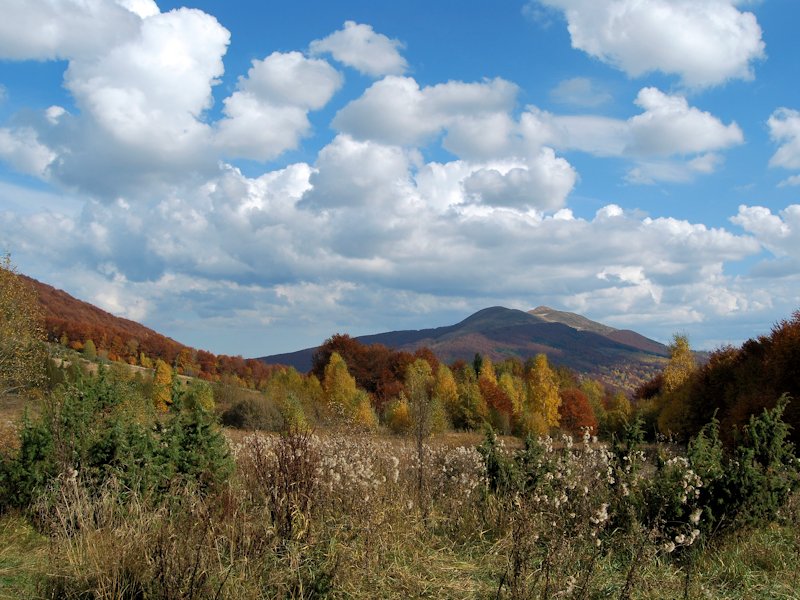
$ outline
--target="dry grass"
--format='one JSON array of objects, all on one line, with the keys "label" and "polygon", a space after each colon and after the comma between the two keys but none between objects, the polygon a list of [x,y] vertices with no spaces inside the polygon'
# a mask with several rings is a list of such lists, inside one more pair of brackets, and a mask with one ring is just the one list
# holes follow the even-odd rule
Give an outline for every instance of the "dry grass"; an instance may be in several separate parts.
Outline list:
[{"label": "dry grass", "polygon": [[[528,497],[487,495],[482,459],[474,449],[481,438],[473,434],[450,434],[436,438],[426,450],[423,468],[426,511],[418,498],[416,450],[412,441],[401,437],[327,434],[301,437],[254,435],[239,437],[233,445],[238,468],[230,482],[206,496],[184,487],[157,501],[135,496],[125,499],[113,482],[99,492],[64,478],[37,513],[45,538],[20,517],[6,516],[0,521],[0,597],[17,598],[214,598],[227,599],[300,598],[526,598],[530,597],[667,599],[682,598],[798,598],[800,563],[799,501],[795,497],[779,524],[763,529],[742,531],[712,547],[699,548],[688,581],[685,561],[663,551],[663,536],[621,535],[601,517],[612,489],[606,481],[609,456],[599,446],[548,445],[551,480]],[[632,572],[634,584],[626,591],[626,582]]]}]

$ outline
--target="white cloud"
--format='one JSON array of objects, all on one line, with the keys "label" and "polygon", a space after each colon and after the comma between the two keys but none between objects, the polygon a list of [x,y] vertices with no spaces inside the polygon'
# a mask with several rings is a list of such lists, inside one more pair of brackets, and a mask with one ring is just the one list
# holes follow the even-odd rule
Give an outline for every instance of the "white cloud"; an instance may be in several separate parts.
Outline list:
[{"label": "white cloud", "polygon": [[780,183],[778,187],[795,186],[800,185],[800,175],[794,175],[789,177]]},{"label": "white cloud", "polygon": [[[409,76],[397,43],[363,25],[351,24],[310,48],[373,75],[390,73],[338,112],[333,123],[338,132],[313,159],[251,177],[219,159],[238,156],[267,161],[296,146],[311,130],[309,113],[325,106],[342,84],[342,77],[327,61],[294,52],[277,52],[255,62],[224,101],[222,119],[211,121],[212,90],[222,75],[229,34],[211,15],[185,8],[162,14],[150,0],[120,0],[120,4],[66,1],[62,4],[12,2],[14,15],[40,8],[41,24],[29,16],[33,35],[23,43],[0,34],[0,55],[9,58],[64,58],[70,62],[64,80],[78,110],[58,106],[20,115],[0,131],[0,157],[15,169],[44,179],[82,198],[24,196],[0,184],[0,238],[26,267],[117,313],[168,326],[167,333],[196,335],[198,318],[244,352],[231,332],[263,338],[301,311],[315,337],[296,345],[314,344],[333,332],[318,322],[374,326],[376,315],[434,313],[432,324],[447,323],[452,314],[499,303],[602,307],[593,314],[620,315],[620,306],[644,322],[709,319],[724,312],[738,313],[791,297],[787,266],[797,254],[797,207],[774,214],[745,206],[733,221],[745,234],[674,219],[650,219],[610,203],[591,218],[579,218],[565,205],[579,174],[560,153],[576,151],[631,160],[630,181],[683,181],[718,168],[723,150],[743,141],[740,128],[690,105],[684,97],[645,87],[637,96],[638,114],[626,119],[589,115],[559,116],[531,107],[517,114],[518,87],[502,78],[421,86]],[[774,288],[725,274],[727,266],[760,254],[765,247],[782,261],[784,288]],[[773,139],[790,146],[794,134],[781,129],[794,115],[776,112]],[[423,157],[436,145],[458,158],[427,163]],[[559,91],[581,95],[595,89],[575,79]],[[53,20],[60,23],[52,40],[42,33]]]},{"label": "white cloud", "polygon": [[322,108],[339,88],[342,83],[341,75],[326,62],[319,59],[308,59],[298,52],[284,53],[275,52],[262,61],[255,61],[247,76],[240,78],[237,91],[224,100],[226,117],[219,122],[215,143],[229,156],[266,160],[274,158],[287,150],[296,148],[301,138],[309,134],[311,126],[307,116],[309,110]]},{"label": "white cloud", "polygon": [[213,102],[211,91],[223,72],[223,61],[230,35],[213,17],[198,10],[180,9],[161,14],[149,0],[127,0],[123,3],[95,0],[80,2],[66,0],[61,3],[41,2],[11,3],[12,20],[4,19],[1,27],[29,23],[30,29],[23,37],[25,43],[17,44],[14,37],[2,37],[7,47],[0,46],[0,56],[13,59],[58,58],[69,60],[63,83],[73,97],[79,110],[73,115],[57,105],[39,113],[23,113],[17,117],[18,131],[32,130],[38,143],[36,168],[28,168],[43,177],[42,166],[50,160],[46,175],[52,182],[98,197],[112,198],[137,192],[146,195],[163,192],[171,184],[203,173],[206,177],[217,169],[218,156],[211,143],[213,130],[206,121],[205,112]]},{"label": "white cloud", "polygon": [[43,0],[7,0],[3,5],[3,18],[0,22],[0,57],[5,59],[24,60],[70,59],[95,56],[123,40],[135,37],[139,30],[140,15],[134,11],[138,8],[140,14],[153,14],[145,9],[146,1],[111,2],[104,0],[65,0],[58,2]]},{"label": "white cloud", "polygon": [[310,178],[313,188],[306,193],[303,205],[316,207],[321,209],[346,206],[364,206],[395,207],[407,197],[410,186],[410,166],[413,158],[408,152],[397,146],[389,146],[367,141],[359,141],[341,133],[327,146],[321,150],[316,165],[316,171]]},{"label": "white cloud", "polygon": [[697,175],[713,173],[723,161],[722,157],[715,153],[707,153],[687,161],[667,160],[653,161],[647,160],[638,162],[636,166],[630,169],[626,176],[626,180],[631,183],[651,185],[660,182],[685,183],[693,181]]},{"label": "white cloud", "polygon": [[309,49],[314,54],[330,53],[336,61],[340,62],[370,76],[399,75],[407,71],[408,64],[398,51],[403,48],[403,44],[399,41],[375,32],[370,25],[356,23],[352,21],[346,21],[342,29],[337,31],[322,39],[311,42]]},{"label": "white cloud", "polygon": [[594,116],[564,116],[554,115],[532,107],[521,117],[521,128],[524,137],[536,143],[549,143],[557,148],[580,150],[603,156],[628,156],[640,158],[699,154],[723,149],[742,143],[744,139],[741,129],[735,122],[727,125],[711,114],[691,106],[683,96],[666,94],[655,88],[643,88],[638,94],[635,103],[645,111],[626,120]]},{"label": "white cloud", "polygon": [[531,149],[546,144],[562,151],[582,151],[598,156],[630,158],[637,162],[627,176],[628,181],[636,183],[652,183],[656,181],[686,182],[701,174],[713,173],[723,161],[718,152],[744,142],[743,133],[736,123],[725,124],[713,115],[689,105],[683,96],[666,94],[655,88],[643,88],[637,95],[636,104],[645,111],[626,120],[590,115],[560,116],[530,106],[519,118],[519,131],[524,145]]},{"label": "white cloud", "polygon": [[694,154],[728,147],[742,143],[744,138],[736,122],[726,126],[711,114],[690,106],[684,97],[666,94],[655,88],[643,88],[638,95],[635,103],[646,111],[629,120],[630,136],[629,149],[632,154],[648,156],[668,156],[676,154]]},{"label": "white cloud", "polygon": [[562,158],[557,158],[551,148],[543,148],[538,156],[523,167],[513,167],[503,172],[495,168],[480,168],[472,172],[463,182],[464,191],[468,197],[473,197],[489,206],[510,207],[524,210],[535,209],[544,212],[551,212],[562,208],[577,179],[577,174],[570,164]]},{"label": "white cloud", "polygon": [[421,89],[413,78],[389,76],[375,83],[359,98],[351,102],[338,112],[333,122],[334,127],[357,138],[374,140],[385,144],[402,145],[416,145],[424,143],[448,126],[457,131],[455,137],[463,140],[458,146],[465,147],[475,145],[467,131],[471,122],[480,121],[485,125],[478,128],[482,134],[486,129],[486,125],[495,126],[497,118],[509,120],[507,114],[514,106],[517,90],[514,84],[499,78],[478,83],[449,82]]},{"label": "white cloud", "polygon": [[550,92],[551,98],[557,102],[568,105],[591,108],[600,106],[609,102],[612,98],[611,94],[601,88],[591,79],[584,77],[577,77],[563,80],[554,88]]},{"label": "white cloud", "polygon": [[363,95],[340,110],[332,123],[336,128],[361,140],[373,140],[383,144],[412,146],[426,144],[443,134],[442,146],[462,159],[485,162],[502,158],[537,157],[547,146],[563,151],[583,151],[599,156],[615,156],[631,158],[639,163],[628,177],[629,181],[640,182],[664,181],[685,182],[700,174],[710,174],[722,162],[719,151],[744,142],[742,131],[736,123],[725,124],[712,114],[689,105],[684,96],[670,95],[651,87],[641,89],[634,103],[644,111],[626,120],[590,115],[557,115],[529,106],[516,120],[512,114],[517,94],[517,87],[501,78],[477,83],[450,82],[422,88],[410,77],[387,77],[368,88]]},{"label": "white cloud", "polygon": [[167,157],[206,142],[208,128],[199,118],[212,103],[211,88],[224,71],[222,59],[229,41],[229,33],[212,17],[198,10],[180,9],[141,20],[140,35],[91,60],[72,60],[65,76],[65,84],[74,95],[82,110],[89,113],[102,128],[121,143],[143,147]]},{"label": "white cloud", "polygon": [[800,260],[800,205],[796,204],[787,207],[776,215],[767,207],[739,205],[738,214],[729,220],[754,236],[758,241],[774,255],[779,258],[790,257],[796,260]]},{"label": "white cloud", "polygon": [[753,79],[752,61],[764,58],[764,44],[761,38],[761,30],[754,15],[737,9],[737,0],[538,0],[541,4],[564,11],[573,46],[636,77],[655,71],[679,75],[684,83],[691,87],[702,87],[721,84],[730,79]]},{"label": "white cloud", "polygon": [[263,60],[254,60],[247,76],[240,78],[239,89],[245,92],[251,93],[266,102],[279,105],[290,105],[316,111],[326,105],[336,91],[342,86],[343,77],[323,59],[310,59],[297,52],[280,53],[275,52]]},{"label": "white cloud", "polygon": [[[340,135],[321,153],[314,167],[301,163],[251,179],[230,167],[204,183],[183,187],[167,197],[138,202],[88,203],[80,215],[60,214],[52,208],[26,215],[0,212],[0,235],[27,263],[63,271],[85,296],[126,315],[223,314],[229,330],[258,313],[268,324],[253,326],[261,333],[278,330],[280,321],[299,311],[315,311],[352,332],[355,323],[368,324],[385,307],[436,314],[434,325],[448,322],[455,307],[462,314],[485,305],[536,300],[621,319],[621,323],[669,323],[671,327],[755,310],[770,301],[782,306],[788,292],[759,281],[725,275],[725,266],[759,254],[768,241],[782,235],[772,248],[784,256],[797,251],[800,209],[791,206],[779,215],[744,207],[733,221],[745,229],[746,236],[678,219],[643,217],[614,205],[605,206],[591,219],[578,218],[565,209],[548,218],[543,212],[562,206],[529,162],[459,162],[423,164],[415,152]],[[318,342],[334,330],[313,330]],[[190,317],[183,325],[168,321],[170,327],[190,329]],[[109,281],[109,291],[103,295],[101,281]]]},{"label": "white cloud", "polygon": [[[417,178],[409,175],[409,157],[400,150],[340,138],[320,156],[317,174],[301,164],[252,180],[231,169],[208,183],[139,207],[123,202],[88,205],[79,217],[40,214],[0,218],[1,234],[13,244],[25,239],[24,250],[56,265],[82,264],[90,270],[112,271],[132,282],[161,281],[167,272],[201,280],[223,280],[273,289],[278,286],[345,281],[375,289],[395,289],[414,294],[442,294],[454,298],[485,297],[489,289],[496,298],[540,295],[562,290],[562,299],[607,288],[696,286],[703,281],[701,267],[741,259],[758,252],[760,246],[751,238],[674,219],[641,219],[609,205],[592,220],[579,219],[561,211],[556,218],[487,204],[480,210],[468,202],[467,191],[457,189],[449,201],[429,200],[429,191],[436,187],[435,164],[422,167]],[[457,172],[455,187],[478,171],[471,183],[491,196],[498,186],[529,185],[524,172],[508,169],[503,180],[480,181],[490,170],[457,163],[437,168]],[[359,181],[350,172],[339,181],[330,179],[338,172],[353,168],[361,161],[376,168]],[[350,196],[336,196],[337,186],[348,179],[356,181]],[[620,273],[641,273],[641,280],[621,278]],[[58,250],[51,254],[54,240],[58,240]]]},{"label": "white cloud", "polygon": [[24,173],[43,178],[46,177],[48,168],[57,156],[53,151],[39,141],[37,133],[32,129],[27,127],[19,129],[0,128],[0,159],[7,161],[16,169]]},{"label": "white cloud", "polygon": [[152,0],[116,0],[117,3],[142,18],[150,17],[159,14],[160,11],[156,3]]},{"label": "white cloud", "polygon": [[778,108],[770,117],[767,122],[772,140],[781,144],[770,160],[770,166],[791,169],[800,169],[800,112],[786,108]]}]

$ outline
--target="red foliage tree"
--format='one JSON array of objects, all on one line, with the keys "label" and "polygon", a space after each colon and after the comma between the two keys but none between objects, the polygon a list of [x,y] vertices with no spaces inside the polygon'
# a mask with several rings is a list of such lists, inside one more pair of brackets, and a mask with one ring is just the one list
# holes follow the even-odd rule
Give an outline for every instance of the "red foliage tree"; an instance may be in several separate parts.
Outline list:
[{"label": "red foliage tree", "polygon": [[584,429],[588,427],[593,435],[596,433],[598,424],[590,403],[588,397],[580,389],[570,388],[560,392],[561,399],[560,414],[560,426],[573,435],[577,437],[583,435]]}]

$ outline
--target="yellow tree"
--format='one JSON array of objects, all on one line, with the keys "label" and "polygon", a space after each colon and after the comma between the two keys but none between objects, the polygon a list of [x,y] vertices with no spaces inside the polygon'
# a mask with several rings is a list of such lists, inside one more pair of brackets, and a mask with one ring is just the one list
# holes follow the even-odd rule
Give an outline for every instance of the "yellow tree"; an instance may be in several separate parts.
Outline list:
[{"label": "yellow tree", "polygon": [[596,380],[592,379],[583,379],[580,384],[580,390],[586,395],[593,412],[601,429],[605,426],[606,420],[606,409],[603,401],[606,394],[603,384]]},{"label": "yellow tree", "polygon": [[7,253],[0,261],[0,395],[20,392],[37,386],[43,383],[46,351],[43,344],[44,334],[38,300],[35,291],[16,272]]},{"label": "yellow tree", "polygon": [[689,378],[696,367],[694,356],[689,344],[688,337],[684,335],[674,334],[672,343],[668,346],[670,354],[670,358],[668,363],[663,372],[663,385],[662,390],[667,393],[673,392]]},{"label": "yellow tree", "polygon": [[484,380],[496,385],[497,381],[496,372],[493,364],[489,356],[485,356],[482,361],[479,372],[479,381]]},{"label": "yellow tree", "polygon": [[416,441],[417,459],[417,485],[418,501],[423,510],[423,516],[427,518],[428,504],[427,495],[424,494],[424,481],[425,449],[424,442],[434,430],[437,416],[437,404],[430,394],[434,381],[430,364],[423,359],[418,359],[411,363],[407,368],[404,382],[409,404],[412,421],[412,430]]},{"label": "yellow tree", "polygon": [[92,339],[88,339],[84,344],[82,352],[86,359],[91,360],[95,360],[97,357],[97,351],[96,346]]},{"label": "yellow tree", "polygon": [[501,376],[498,383],[499,387],[508,397],[512,406],[512,413],[515,418],[521,414],[525,395],[525,390],[521,379],[508,372],[504,372]]},{"label": "yellow tree", "polygon": [[527,393],[528,409],[532,412],[541,416],[542,421],[548,428],[559,426],[559,408],[561,400],[556,376],[549,365],[546,355],[538,354],[535,358],[531,367],[527,374]]},{"label": "yellow tree", "polygon": [[357,389],[351,403],[349,418],[351,424],[358,428],[371,429],[375,428],[378,424],[377,417],[373,409],[369,393],[361,389]]},{"label": "yellow tree", "polygon": [[663,372],[663,380],[661,392],[657,400],[658,420],[658,427],[662,433],[686,434],[689,428],[690,416],[690,391],[685,384],[690,378],[696,367],[694,356],[689,344],[688,338],[684,335],[674,334],[672,343],[669,345],[670,359]]},{"label": "yellow tree", "polygon": [[478,429],[489,417],[489,409],[482,395],[475,372],[472,366],[466,366],[457,372],[457,385],[459,398],[457,412],[450,417],[455,428]]},{"label": "yellow tree", "polygon": [[325,368],[322,385],[325,399],[332,412],[340,417],[346,417],[350,404],[356,393],[356,381],[349,373],[346,362],[337,352],[333,352]]},{"label": "yellow tree", "polygon": [[417,359],[407,367],[405,379],[405,388],[408,400],[414,434],[420,451],[424,439],[428,437],[435,428],[435,417],[436,409],[435,402],[430,393],[434,380],[430,364],[423,359]]},{"label": "yellow tree", "polygon": [[607,399],[605,418],[606,433],[620,435],[629,421],[633,411],[630,401],[624,393],[620,391]]},{"label": "yellow tree", "polygon": [[155,407],[162,412],[166,412],[172,400],[172,391],[173,373],[171,367],[161,359],[157,359],[155,367],[155,371],[153,383],[153,402]]},{"label": "yellow tree", "polygon": [[433,397],[446,412],[451,419],[458,413],[459,400],[458,387],[451,370],[444,364],[440,364],[435,375],[433,387]]},{"label": "yellow tree", "polygon": [[350,375],[346,362],[337,352],[333,352],[325,368],[322,385],[325,399],[332,413],[340,419],[360,427],[372,428],[378,423],[371,405],[369,394],[357,388],[355,378]]}]

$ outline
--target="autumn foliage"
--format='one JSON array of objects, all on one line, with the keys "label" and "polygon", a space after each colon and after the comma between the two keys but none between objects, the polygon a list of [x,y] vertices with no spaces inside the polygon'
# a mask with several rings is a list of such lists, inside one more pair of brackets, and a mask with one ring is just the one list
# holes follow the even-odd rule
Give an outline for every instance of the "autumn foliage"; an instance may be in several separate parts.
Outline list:
[{"label": "autumn foliage", "polygon": [[580,389],[571,388],[560,392],[561,401],[560,412],[560,426],[565,430],[575,436],[580,436],[587,428],[591,434],[597,433],[598,423],[590,405],[588,397]]},{"label": "autumn foliage", "polygon": [[153,369],[158,359],[175,368],[178,374],[193,376],[212,382],[224,381],[255,389],[263,389],[270,377],[282,368],[238,356],[215,355],[210,352],[191,348],[133,321],[115,316],[92,305],[76,299],[65,292],[20,274],[20,279],[27,283],[36,293],[44,318],[44,327],[49,340],[87,353],[86,346],[93,348],[96,356],[112,361],[118,361]]},{"label": "autumn foliage", "polygon": [[[723,347],[713,352],[706,363],[698,367],[693,366],[685,355],[673,368],[665,370],[664,375],[637,390],[637,397],[654,402],[659,428],[684,438],[694,435],[715,417],[720,423],[720,436],[727,444],[734,444],[740,438],[751,417],[759,414],[765,409],[772,409],[784,393],[793,399],[786,407],[783,417],[792,428],[792,435],[796,441],[800,432],[800,311],[796,311],[792,317],[775,325],[770,334],[746,341],[741,347]],[[673,355],[671,363],[678,362]]]}]

